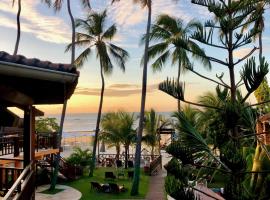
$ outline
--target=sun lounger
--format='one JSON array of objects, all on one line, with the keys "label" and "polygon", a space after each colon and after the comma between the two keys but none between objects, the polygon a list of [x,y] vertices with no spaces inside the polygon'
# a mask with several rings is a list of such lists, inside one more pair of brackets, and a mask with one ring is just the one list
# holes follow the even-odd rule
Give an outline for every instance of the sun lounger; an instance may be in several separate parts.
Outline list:
[{"label": "sun lounger", "polygon": [[116,177],[113,172],[105,172],[105,179],[116,179]]},{"label": "sun lounger", "polygon": [[91,186],[91,189],[96,191],[99,192],[103,192],[103,187],[102,186],[104,185],[97,182],[90,182]]},{"label": "sun lounger", "polygon": [[126,189],[125,190],[124,186],[120,186],[114,183],[109,183],[110,188],[112,193],[117,193],[124,192]]}]

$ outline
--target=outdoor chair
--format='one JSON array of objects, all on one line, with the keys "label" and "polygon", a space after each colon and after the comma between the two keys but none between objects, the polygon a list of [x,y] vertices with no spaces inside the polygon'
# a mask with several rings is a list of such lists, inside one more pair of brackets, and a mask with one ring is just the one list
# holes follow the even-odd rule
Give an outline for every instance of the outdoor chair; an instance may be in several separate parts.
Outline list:
[{"label": "outdoor chair", "polygon": [[99,192],[103,192],[103,184],[101,184],[97,182],[90,182],[91,184],[91,189],[96,191]]},{"label": "outdoor chair", "polygon": [[128,168],[133,168],[134,166],[133,161],[129,160],[128,163]]},{"label": "outdoor chair", "polygon": [[132,179],[134,175],[134,171],[128,171],[128,178],[131,178]]},{"label": "outdoor chair", "polygon": [[123,192],[127,189],[125,189],[123,184],[123,186],[120,186],[114,183],[109,183],[111,193],[112,192],[113,193],[118,193]]},{"label": "outdoor chair", "polygon": [[122,161],[120,160],[116,160],[116,167],[119,168],[123,167]]},{"label": "outdoor chair", "polygon": [[113,172],[105,172],[105,179],[116,179],[116,177]]}]

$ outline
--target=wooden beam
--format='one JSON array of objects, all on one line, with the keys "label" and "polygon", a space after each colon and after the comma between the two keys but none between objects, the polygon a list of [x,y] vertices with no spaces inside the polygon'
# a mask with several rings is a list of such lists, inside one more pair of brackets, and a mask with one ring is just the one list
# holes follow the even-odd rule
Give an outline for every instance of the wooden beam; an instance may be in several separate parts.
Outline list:
[{"label": "wooden beam", "polygon": [[34,104],[34,100],[30,97],[23,93],[13,88],[6,85],[0,85],[0,92],[1,94],[0,99],[5,100],[3,101],[9,102],[15,105],[20,105],[24,106],[28,105],[32,105]]}]

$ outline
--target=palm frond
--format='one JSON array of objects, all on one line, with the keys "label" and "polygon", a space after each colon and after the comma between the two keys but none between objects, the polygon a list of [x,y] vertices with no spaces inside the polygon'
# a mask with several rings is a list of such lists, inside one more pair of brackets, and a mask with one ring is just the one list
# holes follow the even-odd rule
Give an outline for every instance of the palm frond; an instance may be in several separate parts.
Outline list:
[{"label": "palm frond", "polygon": [[265,76],[268,72],[269,71],[268,67],[268,63],[264,60],[266,59],[264,58],[260,60],[260,65],[258,66],[256,66],[255,58],[253,57],[251,58],[250,58],[244,66],[241,72],[241,75],[243,79],[245,85],[248,92],[251,93],[257,89],[263,80]]},{"label": "palm frond", "polygon": [[114,24],[111,26],[103,33],[102,38],[108,39],[111,40],[115,35],[117,31],[116,25]]},{"label": "palm frond", "polygon": [[81,67],[82,67],[85,62],[86,61],[87,61],[92,52],[91,49],[92,48],[88,48],[84,50],[76,59],[74,63],[76,67],[80,68]]},{"label": "palm frond", "polygon": [[184,99],[184,90],[185,86],[184,83],[179,83],[176,81],[167,78],[167,80],[159,84],[159,90],[160,90],[175,98],[183,101]]},{"label": "palm frond", "polygon": [[129,56],[128,52],[121,48],[113,44],[109,44],[109,50],[112,57],[116,62],[118,66],[119,66],[122,71],[125,71],[125,64]]}]

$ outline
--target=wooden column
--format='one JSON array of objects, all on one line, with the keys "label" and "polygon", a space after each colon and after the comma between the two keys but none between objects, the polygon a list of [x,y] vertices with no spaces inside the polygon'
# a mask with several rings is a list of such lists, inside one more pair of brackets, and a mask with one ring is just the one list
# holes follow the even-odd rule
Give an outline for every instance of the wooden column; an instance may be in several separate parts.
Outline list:
[{"label": "wooden column", "polygon": [[34,160],[35,148],[35,118],[34,111],[35,111],[34,107],[30,106],[29,106],[25,108],[24,113],[24,132],[23,137],[24,159],[24,167],[25,167],[30,164],[30,162]]}]

